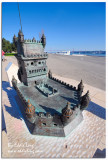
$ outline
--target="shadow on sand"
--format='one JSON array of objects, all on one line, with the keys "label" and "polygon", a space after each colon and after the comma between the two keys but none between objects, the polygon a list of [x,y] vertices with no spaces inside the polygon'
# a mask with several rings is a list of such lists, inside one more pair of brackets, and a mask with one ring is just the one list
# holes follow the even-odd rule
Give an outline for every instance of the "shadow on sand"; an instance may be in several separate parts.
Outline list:
[{"label": "shadow on sand", "polygon": [[[2,84],[2,89],[6,92],[11,106],[4,105],[5,107],[5,109],[11,116],[21,120],[24,120],[28,129],[31,134],[31,131],[28,127],[29,125],[31,128],[31,124],[29,124],[29,121],[26,120],[25,117],[23,105],[21,101],[17,95],[17,94],[13,87],[10,86],[9,82],[5,81],[3,81]],[[22,107],[22,111],[21,109],[20,107]],[[16,100],[17,98],[18,100],[18,101]],[[27,124],[28,123],[28,126]]]},{"label": "shadow on sand", "polygon": [[88,108],[86,110],[92,113],[101,118],[105,120],[106,118],[106,109],[95,103],[91,101],[89,104]]},{"label": "shadow on sand", "polygon": [[104,150],[97,149],[93,157],[94,158],[105,158],[106,156],[106,149],[102,149]]},{"label": "shadow on sand", "polygon": [[15,99],[16,94],[17,96],[15,89],[14,91],[13,87],[10,86],[9,82],[5,81],[3,81],[2,84],[2,88],[7,94],[11,107],[10,107],[6,105],[4,105],[6,110],[11,116],[21,120],[24,118],[17,112],[18,108],[15,106],[17,105]]}]

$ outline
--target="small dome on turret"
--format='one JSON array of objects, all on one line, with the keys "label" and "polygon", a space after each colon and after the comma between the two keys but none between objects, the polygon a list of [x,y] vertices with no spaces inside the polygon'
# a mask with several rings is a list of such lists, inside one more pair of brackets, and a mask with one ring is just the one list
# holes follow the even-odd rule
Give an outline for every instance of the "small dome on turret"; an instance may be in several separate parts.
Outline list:
[{"label": "small dome on turret", "polygon": [[14,33],[14,37],[12,38],[17,38],[15,34]]},{"label": "small dome on turret", "polygon": [[52,74],[51,70],[49,70],[48,75],[49,78],[52,78]]},{"label": "small dome on turret", "polygon": [[32,42],[36,42],[36,40],[33,36]]},{"label": "small dome on turret", "polygon": [[41,39],[41,42],[43,46],[43,48],[45,48],[46,42],[46,38],[43,32]]},{"label": "small dome on turret", "polygon": [[19,30],[18,37],[19,42],[22,42],[23,44],[24,40],[24,36],[21,30]]},{"label": "small dome on turret", "polygon": [[70,101],[69,103],[68,101],[66,106],[62,111],[62,115],[66,117],[70,117],[73,113],[72,109],[70,107]]},{"label": "small dome on turret", "polygon": [[89,92],[88,90],[87,93],[83,96],[81,98],[81,102],[80,103],[81,105],[80,109],[82,110],[86,108],[86,106],[87,108],[90,101]]},{"label": "small dome on turret", "polygon": [[80,95],[81,96],[84,88],[83,81],[81,79],[81,81],[78,85],[79,96]]},{"label": "small dome on turret", "polygon": [[83,88],[84,87],[82,79],[81,80],[81,81],[78,86],[78,88]]},{"label": "small dome on turret", "polygon": [[88,97],[89,95],[89,89],[86,94]]},{"label": "small dome on turret", "polygon": [[22,31],[20,29],[18,35],[23,35]]},{"label": "small dome on turret", "polygon": [[25,112],[27,117],[30,118],[34,116],[35,112],[35,108],[30,102],[30,100],[28,100],[26,110]]},{"label": "small dome on turret", "polygon": [[13,41],[15,44],[16,46],[17,38],[14,33],[13,40]]},{"label": "small dome on turret", "polygon": [[42,37],[45,38],[46,38],[43,32]]}]

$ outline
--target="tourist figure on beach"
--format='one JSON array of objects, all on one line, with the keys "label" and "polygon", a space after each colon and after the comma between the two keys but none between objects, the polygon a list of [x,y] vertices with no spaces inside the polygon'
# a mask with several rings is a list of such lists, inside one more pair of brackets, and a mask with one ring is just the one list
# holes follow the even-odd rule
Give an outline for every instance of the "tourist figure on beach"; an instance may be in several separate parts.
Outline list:
[{"label": "tourist figure on beach", "polygon": [[5,53],[2,49],[2,61],[5,61],[6,60],[4,55]]}]

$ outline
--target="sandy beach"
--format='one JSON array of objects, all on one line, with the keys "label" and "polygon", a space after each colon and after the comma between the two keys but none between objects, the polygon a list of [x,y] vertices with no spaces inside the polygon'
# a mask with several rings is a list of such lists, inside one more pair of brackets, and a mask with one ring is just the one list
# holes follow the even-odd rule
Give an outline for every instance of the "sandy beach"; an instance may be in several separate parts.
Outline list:
[{"label": "sandy beach", "polygon": [[65,56],[61,55],[49,54],[49,57],[47,61],[48,67],[50,70],[51,68],[52,73],[56,74],[60,76],[72,79],[79,81],[82,79],[84,83],[100,89],[105,90],[105,79],[106,81],[105,72],[105,57],[101,57],[83,56]]}]

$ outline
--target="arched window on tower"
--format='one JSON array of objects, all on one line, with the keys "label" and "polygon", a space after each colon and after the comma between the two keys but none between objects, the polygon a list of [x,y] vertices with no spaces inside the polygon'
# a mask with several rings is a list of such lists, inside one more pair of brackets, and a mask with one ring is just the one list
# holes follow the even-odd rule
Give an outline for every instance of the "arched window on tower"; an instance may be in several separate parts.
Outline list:
[{"label": "arched window on tower", "polygon": [[32,65],[35,63],[31,62],[31,66]]}]

